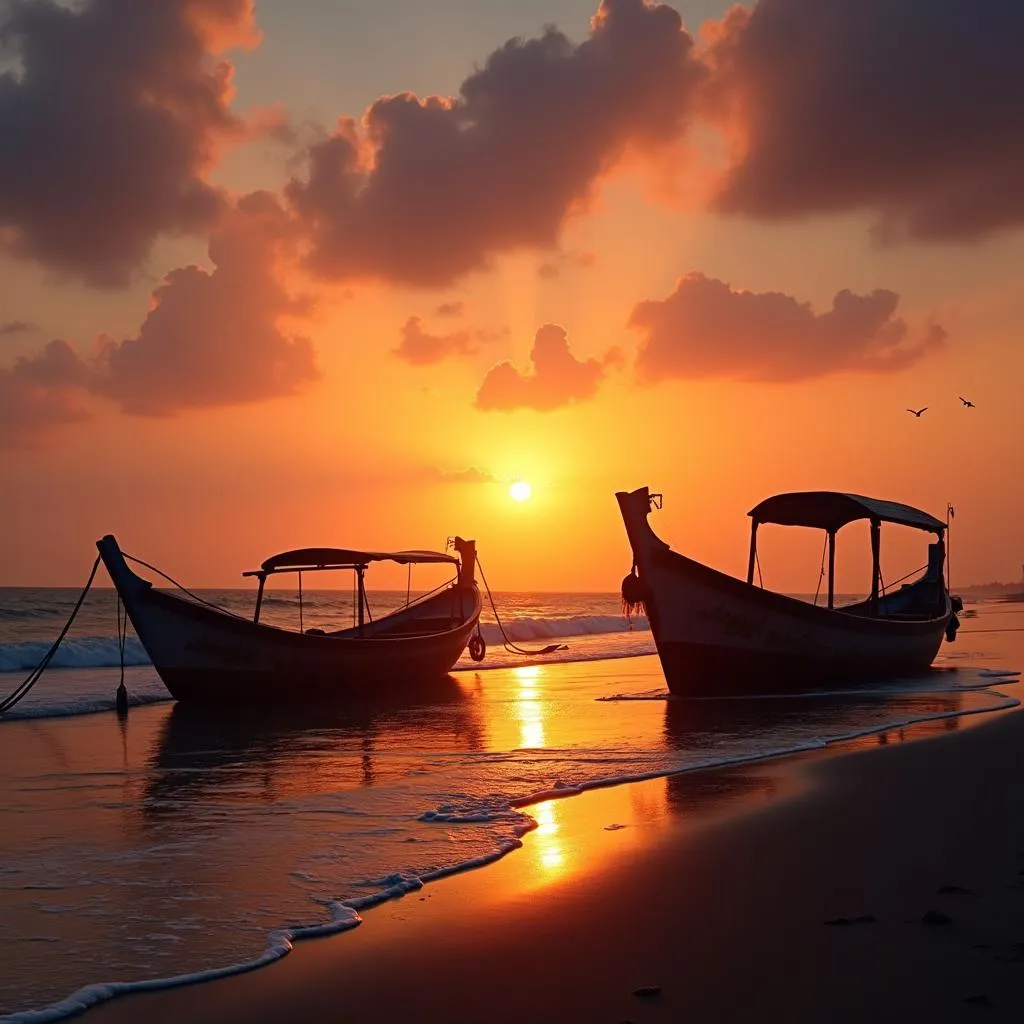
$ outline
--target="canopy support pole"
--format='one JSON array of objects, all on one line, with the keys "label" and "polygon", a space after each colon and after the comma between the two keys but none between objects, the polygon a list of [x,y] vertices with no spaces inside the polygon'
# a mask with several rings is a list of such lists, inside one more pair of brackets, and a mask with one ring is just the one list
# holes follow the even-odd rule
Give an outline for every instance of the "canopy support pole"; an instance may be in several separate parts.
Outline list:
[{"label": "canopy support pole", "polygon": [[751,531],[747,578],[748,585],[752,585],[754,576],[756,557],[756,542],[758,526],[758,521],[752,518],[751,527]]},{"label": "canopy support pole", "polygon": [[364,610],[365,594],[364,579],[365,565],[358,565],[356,568],[358,592],[357,599],[359,636],[363,636],[364,618]]},{"label": "canopy support pole", "polygon": [[872,558],[872,577],[870,601],[872,613],[876,615],[879,598],[880,564],[880,520],[872,518],[870,522]]},{"label": "canopy support pole", "polygon": [[259,620],[264,591],[266,580],[266,574],[259,572],[258,577],[259,582],[254,615],[254,624],[258,624]]},{"label": "canopy support pole", "polygon": [[835,544],[836,534],[833,529],[828,532],[828,608],[833,610],[834,604],[835,557]]}]

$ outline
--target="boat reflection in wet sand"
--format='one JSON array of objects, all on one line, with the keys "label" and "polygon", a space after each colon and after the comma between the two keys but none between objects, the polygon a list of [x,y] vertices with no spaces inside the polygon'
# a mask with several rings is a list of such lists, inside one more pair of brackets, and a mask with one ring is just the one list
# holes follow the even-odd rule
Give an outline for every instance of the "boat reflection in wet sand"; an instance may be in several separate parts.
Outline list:
[{"label": "boat reflection in wet sand", "polygon": [[[742,581],[675,552],[652,531],[648,519],[652,506],[660,507],[660,497],[644,489],[616,494],[633,554],[633,570],[623,581],[622,591],[627,607],[645,608],[670,691],[687,696],[715,696],[828,686],[836,680],[874,682],[881,678],[923,671],[933,662],[944,635],[951,641],[955,636],[961,602],[948,594],[944,572],[946,523],[910,506],[839,492],[805,492],[781,494],[761,502],[749,513],[752,524],[747,580]],[[757,531],[760,524],[795,525],[825,530],[828,549],[828,592],[822,607],[774,592],[753,583],[757,561]],[[873,566],[871,592],[866,601],[842,607],[834,605],[835,538],[841,527],[864,518],[870,521]],[[880,524],[893,523],[936,534],[928,549],[928,563],[919,579],[886,594],[880,570]]]},{"label": "boat reflection in wet sand", "polygon": [[[481,612],[481,596],[475,581],[476,542],[454,538],[455,554],[426,551],[379,552],[328,548],[307,548],[285,552],[264,561],[259,569],[242,574],[258,579],[255,613],[252,621],[203,602],[194,595],[182,596],[158,589],[130,569],[114,537],[108,535],[96,544],[136,633],[168,690],[177,700],[215,703],[331,701],[355,698],[381,686],[440,677],[451,669],[472,638],[474,657],[482,655],[482,638],[472,637]],[[259,622],[265,583],[270,576],[282,573],[298,573],[301,593],[301,573],[344,570],[355,572],[357,621],[353,627],[335,631],[286,629]],[[405,565],[430,563],[451,564],[457,575],[449,583],[383,617],[373,619],[367,602],[364,577],[370,562],[389,561]]]}]

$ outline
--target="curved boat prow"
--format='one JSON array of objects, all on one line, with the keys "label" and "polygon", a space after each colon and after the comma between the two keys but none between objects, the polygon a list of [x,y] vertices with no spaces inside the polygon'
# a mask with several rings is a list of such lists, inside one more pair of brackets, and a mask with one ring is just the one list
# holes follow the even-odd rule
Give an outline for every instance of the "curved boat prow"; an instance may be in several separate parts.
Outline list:
[{"label": "curved boat prow", "polygon": [[124,556],[114,536],[108,534],[97,542],[97,548],[106,569],[116,589],[126,603],[128,597],[142,589],[147,589],[152,586],[150,582],[136,575],[128,566]]},{"label": "curved boat prow", "polygon": [[639,563],[643,554],[654,549],[668,549],[669,545],[656,536],[650,526],[648,519],[652,506],[660,507],[661,495],[652,494],[646,486],[631,492],[616,492],[616,497],[634,557],[634,562]]}]

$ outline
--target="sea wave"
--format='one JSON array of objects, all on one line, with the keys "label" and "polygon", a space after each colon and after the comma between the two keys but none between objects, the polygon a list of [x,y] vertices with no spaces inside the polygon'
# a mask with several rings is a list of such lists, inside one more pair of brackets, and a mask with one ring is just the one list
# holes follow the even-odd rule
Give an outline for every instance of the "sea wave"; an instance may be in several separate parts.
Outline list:
[{"label": "sea wave", "polygon": [[[629,631],[630,627],[622,616],[595,615],[568,617],[527,617],[502,620],[505,633],[510,640],[521,642],[589,635],[603,635]],[[112,636],[89,636],[64,640],[50,664],[51,668],[100,668],[117,667],[121,663],[117,638]],[[46,639],[0,643],[0,672],[29,671],[37,666],[51,645]],[[129,666],[150,665],[150,659],[137,637],[130,636],[126,642],[124,665]],[[496,624],[483,622],[481,626],[487,644],[497,645],[502,641],[502,632]],[[645,617],[633,619],[632,630],[645,631],[650,628]]]},{"label": "sea wave", "polygon": [[[642,616],[635,617],[631,624],[622,616],[592,615],[583,616],[534,618],[528,617],[502,619],[502,625],[509,640],[518,641],[564,638],[576,636],[608,634],[621,632],[649,630],[648,620]],[[481,622],[481,627],[485,640],[490,644],[499,643],[503,637],[497,623]]]},{"label": "sea wave", "polygon": [[[91,636],[63,640],[50,664],[50,668],[92,668],[115,667],[121,664],[117,637]],[[28,671],[36,667],[49,649],[52,642],[43,640],[0,643],[0,672]],[[151,662],[137,637],[128,637],[125,646],[124,665],[129,666],[147,665]]]}]

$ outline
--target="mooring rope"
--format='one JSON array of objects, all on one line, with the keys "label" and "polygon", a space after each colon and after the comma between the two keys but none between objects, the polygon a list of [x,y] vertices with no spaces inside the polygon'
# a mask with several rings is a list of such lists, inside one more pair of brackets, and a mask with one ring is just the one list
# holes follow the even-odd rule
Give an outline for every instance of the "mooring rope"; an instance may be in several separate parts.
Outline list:
[{"label": "mooring rope", "polygon": [[822,581],[826,574],[825,563],[826,552],[828,543],[828,534],[826,534],[826,538],[823,546],[819,577],[816,589],[813,603],[816,606],[818,598],[820,594],[821,586]]},{"label": "mooring rope", "polygon": [[75,604],[71,614],[57,638],[37,665],[14,691],[0,702],[0,714],[5,714],[21,701],[25,697],[45,671],[71,626],[92,584],[100,563],[101,558],[97,556],[85,585]]},{"label": "mooring rope", "polygon": [[172,577],[155,566],[135,556],[122,552],[123,557],[127,560],[147,568],[158,575],[198,603],[225,614],[247,622],[251,620],[217,604],[207,600],[194,593]]},{"label": "mooring rope", "polygon": [[558,643],[549,645],[539,650],[529,650],[519,647],[510,640],[501,621],[480,560],[478,555],[476,561],[496,622],[503,638],[503,645],[507,651],[526,656],[538,656],[568,649],[567,645]]}]

